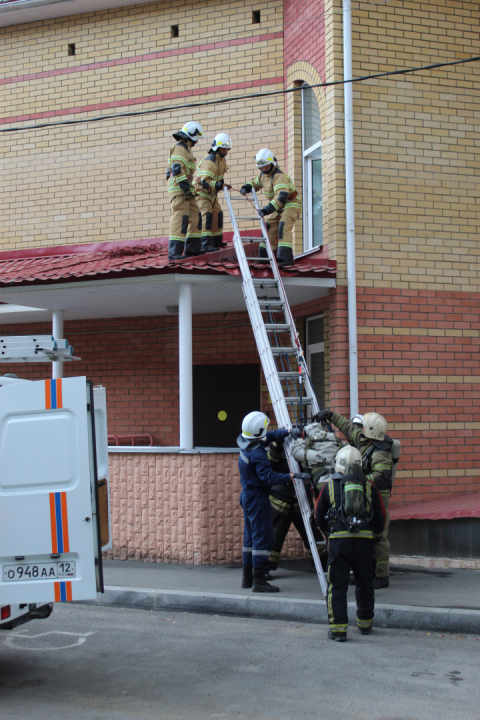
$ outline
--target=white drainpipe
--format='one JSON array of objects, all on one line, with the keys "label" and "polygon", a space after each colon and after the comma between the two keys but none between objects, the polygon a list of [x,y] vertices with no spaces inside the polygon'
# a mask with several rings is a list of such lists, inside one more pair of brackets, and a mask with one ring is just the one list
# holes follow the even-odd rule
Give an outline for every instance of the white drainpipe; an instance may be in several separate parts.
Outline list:
[{"label": "white drainpipe", "polygon": [[[64,317],[63,310],[54,310],[52,316],[52,334],[55,339],[64,339]],[[52,378],[55,379],[63,378],[63,361],[52,361]]]},{"label": "white drainpipe", "polygon": [[180,448],[185,449],[193,449],[193,377],[192,362],[193,358],[192,349],[192,286],[187,283],[179,283],[179,401],[180,423]]},{"label": "white drainpipe", "polygon": [[[344,84],[345,157],[346,211],[347,259],[349,344],[350,403],[350,412],[352,416],[358,413],[358,373],[357,340],[356,280],[355,237],[354,181],[353,113],[353,87],[351,82]],[[352,50],[351,27],[351,0],[343,0],[343,34],[344,80],[352,80]]]}]

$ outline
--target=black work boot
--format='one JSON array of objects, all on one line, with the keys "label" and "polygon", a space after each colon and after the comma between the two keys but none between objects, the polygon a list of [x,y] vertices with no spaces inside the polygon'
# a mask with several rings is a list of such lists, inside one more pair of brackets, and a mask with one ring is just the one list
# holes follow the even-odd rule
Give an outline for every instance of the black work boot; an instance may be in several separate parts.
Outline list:
[{"label": "black work boot", "polygon": [[328,639],[334,640],[338,642],[345,642],[347,639],[347,634],[342,632],[342,633],[337,632],[330,630],[328,632]]},{"label": "black work boot", "polygon": [[389,587],[389,578],[388,576],[386,577],[376,577],[374,583],[374,589],[376,590]]},{"label": "black work boot", "polygon": [[285,266],[294,265],[293,251],[291,247],[282,246],[277,248],[277,264],[280,266]]},{"label": "black work boot", "polygon": [[214,252],[218,249],[214,246],[211,236],[205,236],[201,238],[201,246],[204,251],[208,253],[209,252]]},{"label": "black work boot", "polygon": [[171,260],[177,260],[183,257],[184,242],[175,240],[169,240],[168,251],[168,258]]},{"label": "black work boot", "polygon": [[202,248],[197,251],[185,250],[185,257],[193,257],[203,255],[207,252]]},{"label": "black work boot", "polygon": [[214,239],[213,240],[213,244],[216,250],[223,248],[227,246],[227,243],[223,241],[223,234],[212,238]]},{"label": "black work boot", "polygon": [[243,574],[241,587],[245,589],[252,588],[253,582],[253,569],[251,565],[243,565]]},{"label": "black work boot", "polygon": [[265,577],[265,570],[263,567],[262,569],[254,568],[253,571],[253,592],[263,592],[267,593],[275,592],[279,592],[279,588],[268,583]]}]

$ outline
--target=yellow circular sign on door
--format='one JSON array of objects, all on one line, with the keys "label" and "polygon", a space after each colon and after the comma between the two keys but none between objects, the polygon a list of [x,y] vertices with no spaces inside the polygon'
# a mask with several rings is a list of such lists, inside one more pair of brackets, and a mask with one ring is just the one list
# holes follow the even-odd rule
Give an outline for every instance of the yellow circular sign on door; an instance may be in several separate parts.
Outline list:
[{"label": "yellow circular sign on door", "polygon": [[222,410],[223,411],[219,411],[218,415],[218,419],[221,421],[225,421],[227,417],[227,413],[226,412]]}]

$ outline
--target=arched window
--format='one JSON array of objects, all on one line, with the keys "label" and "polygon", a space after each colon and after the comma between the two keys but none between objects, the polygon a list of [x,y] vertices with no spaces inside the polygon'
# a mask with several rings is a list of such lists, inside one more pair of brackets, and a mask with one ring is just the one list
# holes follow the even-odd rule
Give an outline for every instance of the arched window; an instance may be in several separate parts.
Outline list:
[{"label": "arched window", "polygon": [[306,82],[302,87],[301,93],[302,99],[302,146],[304,209],[304,221],[303,234],[305,251],[323,244],[323,211],[322,178],[321,131],[320,113],[314,90]]}]

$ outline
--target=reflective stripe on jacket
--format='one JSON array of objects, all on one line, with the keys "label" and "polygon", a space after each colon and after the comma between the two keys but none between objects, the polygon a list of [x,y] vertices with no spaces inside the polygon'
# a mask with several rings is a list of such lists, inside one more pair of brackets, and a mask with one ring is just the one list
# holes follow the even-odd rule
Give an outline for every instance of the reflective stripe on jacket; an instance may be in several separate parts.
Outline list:
[{"label": "reflective stripe on jacket", "polygon": [[249,182],[255,190],[263,189],[266,197],[278,213],[286,207],[295,207],[302,210],[302,201],[300,196],[297,192],[291,178],[276,167],[273,171],[267,174],[262,172]]},{"label": "reflective stripe on jacket", "polygon": [[332,413],[331,421],[345,436],[351,445],[357,448],[361,452],[362,456],[366,461],[363,467],[364,472],[368,479],[380,490],[391,490],[391,476],[393,463],[390,449],[393,441],[387,435],[384,442],[377,442],[365,437],[361,428],[345,418],[337,412]]},{"label": "reflective stripe on jacket", "polygon": [[[216,182],[224,180],[224,175],[229,169],[225,159],[217,152],[210,152],[198,165],[197,177],[195,183],[195,187],[196,195],[200,197],[206,197],[213,200],[217,193],[215,186]],[[208,189],[204,186],[208,183]]]},{"label": "reflective stripe on jacket", "polygon": [[[196,160],[191,151],[193,144],[189,141],[183,140],[179,142],[170,150],[168,162],[168,169],[170,173],[168,184],[168,192],[171,198],[175,195],[184,195],[179,183],[187,181],[191,184],[196,167]],[[172,167],[176,164],[181,166],[180,175],[173,176]]]},{"label": "reflective stripe on jacket", "polygon": [[331,509],[336,510],[341,507],[341,486],[344,476],[340,473],[335,473],[333,477],[325,484],[317,501],[315,516],[317,525],[324,534],[330,532],[329,539],[344,538],[348,537],[380,540],[384,528],[386,514],[380,494],[375,485],[364,476],[366,495],[368,501],[371,505],[373,513],[371,519],[362,524],[358,532],[352,532],[337,514],[334,518],[332,527],[329,528],[329,514]]}]

